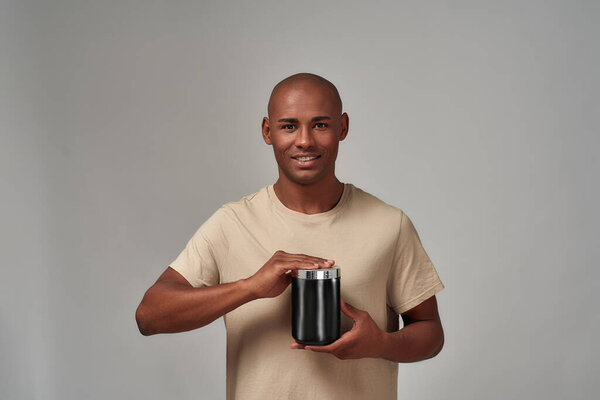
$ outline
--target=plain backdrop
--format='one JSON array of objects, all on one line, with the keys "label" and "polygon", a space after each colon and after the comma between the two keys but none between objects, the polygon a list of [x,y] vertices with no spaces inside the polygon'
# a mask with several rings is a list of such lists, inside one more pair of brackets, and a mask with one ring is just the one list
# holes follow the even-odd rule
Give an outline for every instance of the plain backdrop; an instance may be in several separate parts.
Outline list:
[{"label": "plain backdrop", "polygon": [[225,330],[222,318],[193,332],[145,337],[139,333],[133,315],[145,291],[179,253],[196,229],[224,202],[235,201],[277,180],[277,169],[272,150],[260,137],[260,124],[272,86],[287,75],[306,71],[322,75],[337,85],[350,118],[350,133],[340,146],[336,171],[340,180],[351,183],[404,210],[413,221],[446,289],[437,296],[447,343],[435,359],[399,366],[398,399],[591,399],[599,390],[599,310],[599,133],[600,7],[597,1],[293,1],[2,1],[0,5],[0,174],[1,180],[0,399],[222,399],[225,395]]}]

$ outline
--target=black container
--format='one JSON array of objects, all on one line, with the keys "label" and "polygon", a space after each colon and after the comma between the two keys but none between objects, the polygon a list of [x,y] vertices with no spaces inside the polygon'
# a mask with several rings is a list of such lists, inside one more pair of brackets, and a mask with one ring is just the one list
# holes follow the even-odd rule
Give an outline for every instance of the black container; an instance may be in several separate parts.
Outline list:
[{"label": "black container", "polygon": [[329,268],[314,270],[293,270],[292,275],[292,335],[296,342],[305,345],[325,345],[333,342],[340,337],[340,268]]}]

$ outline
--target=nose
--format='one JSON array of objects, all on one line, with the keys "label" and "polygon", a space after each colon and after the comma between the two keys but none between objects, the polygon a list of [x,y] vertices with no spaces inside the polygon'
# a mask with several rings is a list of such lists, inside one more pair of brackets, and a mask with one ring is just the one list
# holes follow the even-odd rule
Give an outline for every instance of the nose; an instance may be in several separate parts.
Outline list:
[{"label": "nose", "polygon": [[295,145],[299,148],[306,148],[311,147],[314,143],[314,137],[312,132],[310,128],[305,126],[301,126],[297,131],[295,141]]}]

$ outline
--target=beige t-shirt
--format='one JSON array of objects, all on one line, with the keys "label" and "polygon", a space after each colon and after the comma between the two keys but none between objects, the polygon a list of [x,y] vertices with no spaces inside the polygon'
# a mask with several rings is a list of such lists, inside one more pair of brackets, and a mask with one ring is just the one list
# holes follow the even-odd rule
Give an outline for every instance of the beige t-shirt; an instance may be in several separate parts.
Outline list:
[{"label": "beige t-shirt", "polygon": [[[416,306],[444,288],[409,218],[399,209],[384,202],[349,183],[345,183],[343,194],[334,208],[322,213],[309,215],[289,209],[276,196],[271,184],[237,201],[224,204],[196,231],[180,254],[170,265],[196,287],[215,285],[250,277],[268,261],[277,250],[310,255],[334,260],[341,271],[341,294],[345,302],[368,312],[381,329],[386,330],[389,315],[402,313]],[[397,363],[383,359],[366,358],[342,361],[331,354],[291,349],[291,285],[278,297],[251,301],[224,315],[227,334],[227,399],[245,400],[286,399],[377,399],[397,399]],[[352,321],[342,313],[342,333],[352,328]]]}]

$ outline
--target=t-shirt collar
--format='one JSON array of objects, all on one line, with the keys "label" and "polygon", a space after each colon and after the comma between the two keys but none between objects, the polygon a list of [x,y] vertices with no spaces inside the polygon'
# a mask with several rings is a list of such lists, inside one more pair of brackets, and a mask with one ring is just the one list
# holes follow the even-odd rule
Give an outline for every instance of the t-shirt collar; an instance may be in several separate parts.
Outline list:
[{"label": "t-shirt collar", "polygon": [[273,184],[267,185],[266,189],[269,198],[276,208],[285,215],[293,218],[305,221],[320,221],[329,219],[339,213],[343,208],[347,202],[351,191],[351,184],[347,183],[344,183],[343,192],[339,201],[332,209],[321,213],[313,214],[307,214],[290,209],[283,204],[277,196],[273,188]]}]

